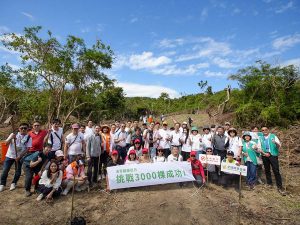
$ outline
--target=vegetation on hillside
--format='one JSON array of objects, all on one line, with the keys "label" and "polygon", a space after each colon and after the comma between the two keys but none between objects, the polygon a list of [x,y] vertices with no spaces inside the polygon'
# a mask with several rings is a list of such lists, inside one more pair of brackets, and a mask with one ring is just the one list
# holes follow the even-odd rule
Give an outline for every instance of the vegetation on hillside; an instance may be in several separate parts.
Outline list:
[{"label": "vegetation on hillside", "polygon": [[228,91],[221,91],[213,93],[212,87],[205,81],[200,81],[198,85],[201,91],[197,94],[183,96],[172,100],[167,93],[161,93],[159,98],[134,97],[130,98],[126,97],[122,89],[115,86],[115,80],[109,79],[103,71],[112,67],[114,54],[111,48],[98,40],[89,48],[82,39],[71,35],[63,42],[59,42],[50,31],[43,33],[41,27],[24,28],[24,34],[20,36],[14,33],[6,34],[1,37],[2,43],[7,49],[13,51],[19,55],[23,65],[17,69],[13,69],[8,63],[0,67],[0,122],[4,121],[8,115],[16,113],[20,121],[32,122],[35,118],[39,118],[43,123],[57,117],[61,118],[64,124],[68,123],[70,116],[74,116],[80,120],[92,119],[98,121],[105,119],[138,119],[145,111],[157,115],[179,112],[195,112],[200,109],[209,113],[217,110],[219,106],[223,103],[222,113],[233,112],[237,123],[241,126],[248,126],[252,124],[261,124],[286,126],[293,121],[298,120],[300,116],[300,80],[299,69],[292,65],[288,66],[272,66],[266,62],[258,61],[254,65],[239,70],[236,74],[232,74],[229,78],[238,82],[240,88],[230,90],[230,100],[224,104],[225,99],[228,98]]}]

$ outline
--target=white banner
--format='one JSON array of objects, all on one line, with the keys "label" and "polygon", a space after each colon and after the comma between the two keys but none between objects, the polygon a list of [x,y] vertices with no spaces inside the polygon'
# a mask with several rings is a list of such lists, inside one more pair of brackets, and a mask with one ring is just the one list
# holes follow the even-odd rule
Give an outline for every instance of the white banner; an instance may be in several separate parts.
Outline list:
[{"label": "white banner", "polygon": [[203,165],[203,163],[204,163],[215,165],[220,165],[221,163],[221,157],[216,155],[211,155],[201,154],[199,155],[199,159]]},{"label": "white banner", "polygon": [[108,177],[110,189],[117,189],[133,187],[145,186],[162,184],[184,182],[191,181],[195,180],[192,174],[192,170],[190,162],[163,162],[159,163],[149,163],[135,164],[115,166],[111,167],[107,167]]},{"label": "white banner", "polygon": [[221,171],[232,174],[235,174],[240,175],[240,172],[242,176],[247,176],[247,166],[241,165],[237,165],[235,164],[222,162],[221,165]]}]

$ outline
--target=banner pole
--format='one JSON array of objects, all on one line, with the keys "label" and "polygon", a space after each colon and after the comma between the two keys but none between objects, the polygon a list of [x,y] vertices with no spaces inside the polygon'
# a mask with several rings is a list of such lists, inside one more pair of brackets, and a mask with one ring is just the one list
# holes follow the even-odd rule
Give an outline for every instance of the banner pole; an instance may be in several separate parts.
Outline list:
[{"label": "banner pole", "polygon": [[240,171],[239,182],[239,197],[238,212],[238,225],[242,224],[241,223],[241,198],[242,196],[241,189],[242,181],[241,183],[242,179],[242,176]]}]

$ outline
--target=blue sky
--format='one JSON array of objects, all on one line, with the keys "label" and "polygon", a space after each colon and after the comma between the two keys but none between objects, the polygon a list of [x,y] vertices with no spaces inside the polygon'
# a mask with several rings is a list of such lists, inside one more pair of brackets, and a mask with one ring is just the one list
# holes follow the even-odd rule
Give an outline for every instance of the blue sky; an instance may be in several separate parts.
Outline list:
[{"label": "blue sky", "polygon": [[[240,68],[251,65],[257,60],[262,59],[274,65],[286,65],[291,64],[300,65],[300,0],[283,0],[223,1],[212,0],[208,1],[192,0],[142,0],[80,1],[55,0],[47,1],[28,0],[24,1],[16,0],[12,1],[2,0],[0,14],[0,33],[12,32],[22,33],[24,27],[40,25],[45,29],[49,29],[61,42],[70,34],[84,38],[88,45],[94,44],[95,40],[100,38],[105,44],[109,44],[115,52],[116,58],[112,70],[106,72],[111,77],[117,79],[117,85],[123,87],[127,96],[143,96],[158,97],[162,91],[167,92],[173,97],[200,92],[197,83],[201,80],[207,80],[209,85],[213,86],[213,91],[221,90],[229,84],[237,88],[236,83],[227,79],[228,75],[234,73]],[[18,55],[6,50],[0,45],[0,64],[7,62],[13,66],[20,66]]]}]

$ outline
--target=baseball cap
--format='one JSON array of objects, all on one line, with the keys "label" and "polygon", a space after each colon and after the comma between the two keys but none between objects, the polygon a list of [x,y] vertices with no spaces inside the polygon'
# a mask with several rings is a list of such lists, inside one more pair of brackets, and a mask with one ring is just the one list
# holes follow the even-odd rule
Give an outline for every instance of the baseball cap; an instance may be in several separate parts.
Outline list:
[{"label": "baseball cap", "polygon": [[229,150],[228,152],[227,150],[227,155],[229,155],[234,156],[234,152]]},{"label": "baseball cap", "polygon": [[192,151],[190,154],[190,156],[196,156],[196,151]]},{"label": "baseball cap", "polygon": [[185,121],[181,123],[187,125],[187,122]]},{"label": "baseball cap", "polygon": [[130,150],[129,152],[129,156],[131,154],[136,154],[136,151],[134,150]]},{"label": "baseball cap", "polygon": [[112,155],[118,155],[118,151],[117,150],[113,150],[112,153]]},{"label": "baseball cap", "polygon": [[146,148],[145,147],[142,151],[143,155],[144,154],[148,153],[148,149]]},{"label": "baseball cap", "polygon": [[79,129],[79,124],[76,123],[72,125],[72,129]]},{"label": "baseball cap", "polygon": [[61,157],[64,156],[63,151],[61,150],[57,150],[55,153],[56,158],[57,157]]},{"label": "baseball cap", "polygon": [[135,143],[139,143],[142,142],[138,139],[135,139],[134,142]]}]

